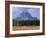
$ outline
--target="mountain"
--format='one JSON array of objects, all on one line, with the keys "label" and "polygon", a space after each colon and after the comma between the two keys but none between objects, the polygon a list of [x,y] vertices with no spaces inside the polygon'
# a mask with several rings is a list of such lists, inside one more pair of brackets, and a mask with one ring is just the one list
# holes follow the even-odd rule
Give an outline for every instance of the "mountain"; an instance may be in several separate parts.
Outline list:
[{"label": "mountain", "polygon": [[28,13],[28,11],[26,9],[24,10],[23,11],[17,18],[16,16],[16,20],[37,20],[37,18],[36,17],[32,17],[30,13]]}]

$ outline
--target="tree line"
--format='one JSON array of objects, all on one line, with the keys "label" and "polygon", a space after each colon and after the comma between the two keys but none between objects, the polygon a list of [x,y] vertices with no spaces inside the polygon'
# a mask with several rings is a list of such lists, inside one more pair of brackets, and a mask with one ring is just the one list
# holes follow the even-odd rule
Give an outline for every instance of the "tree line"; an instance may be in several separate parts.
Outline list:
[{"label": "tree line", "polygon": [[34,26],[32,25],[36,26],[39,26],[40,24],[40,20],[14,20],[13,18],[13,26]]}]

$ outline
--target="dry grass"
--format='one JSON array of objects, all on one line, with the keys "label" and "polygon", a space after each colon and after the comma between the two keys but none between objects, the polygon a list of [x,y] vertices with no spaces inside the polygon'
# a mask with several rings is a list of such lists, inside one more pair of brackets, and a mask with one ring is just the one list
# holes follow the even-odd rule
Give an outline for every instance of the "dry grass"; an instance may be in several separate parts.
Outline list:
[{"label": "dry grass", "polygon": [[35,30],[38,29],[36,30],[40,29],[40,26],[15,26],[14,25],[13,30]]}]

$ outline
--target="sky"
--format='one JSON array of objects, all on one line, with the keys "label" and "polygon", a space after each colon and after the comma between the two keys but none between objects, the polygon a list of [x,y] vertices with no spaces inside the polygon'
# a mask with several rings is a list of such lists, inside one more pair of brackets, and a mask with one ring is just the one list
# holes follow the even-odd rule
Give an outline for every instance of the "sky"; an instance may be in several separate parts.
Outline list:
[{"label": "sky", "polygon": [[[31,13],[29,14],[33,17],[38,17],[36,18],[40,19],[40,8],[28,8],[24,7],[27,9],[28,13]],[[21,13],[23,13],[23,9],[25,8],[22,7],[13,7],[12,10],[12,19],[16,19],[15,18],[20,16]]]}]

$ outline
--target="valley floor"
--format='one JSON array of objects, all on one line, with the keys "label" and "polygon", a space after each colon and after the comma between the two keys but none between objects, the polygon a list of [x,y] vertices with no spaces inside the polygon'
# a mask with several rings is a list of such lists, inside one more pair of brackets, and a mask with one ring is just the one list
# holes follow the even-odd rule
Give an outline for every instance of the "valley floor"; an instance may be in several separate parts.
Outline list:
[{"label": "valley floor", "polygon": [[36,30],[40,29],[40,26],[14,26],[13,28],[14,32],[16,30]]}]

